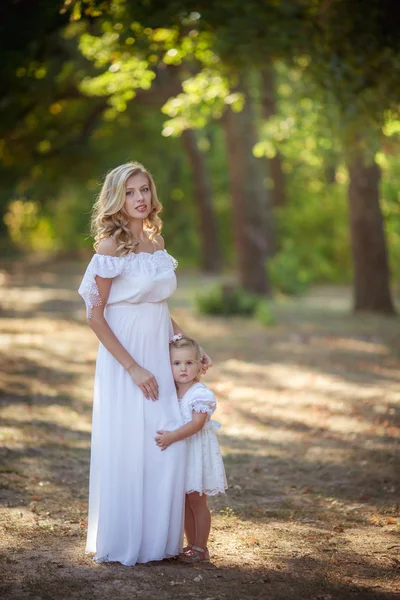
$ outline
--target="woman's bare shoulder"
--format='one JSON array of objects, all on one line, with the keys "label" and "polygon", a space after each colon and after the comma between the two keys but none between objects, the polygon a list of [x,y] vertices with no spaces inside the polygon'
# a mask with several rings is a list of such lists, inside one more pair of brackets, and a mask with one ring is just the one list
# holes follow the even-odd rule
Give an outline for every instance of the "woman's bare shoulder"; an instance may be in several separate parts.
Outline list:
[{"label": "woman's bare shoulder", "polygon": [[162,250],[166,249],[165,248],[165,244],[164,239],[161,235],[156,235],[155,238],[154,238],[157,245],[157,249]]},{"label": "woman's bare shoulder", "polygon": [[116,242],[113,238],[109,237],[101,240],[97,248],[97,254],[113,256],[116,256],[117,247],[117,243]]}]

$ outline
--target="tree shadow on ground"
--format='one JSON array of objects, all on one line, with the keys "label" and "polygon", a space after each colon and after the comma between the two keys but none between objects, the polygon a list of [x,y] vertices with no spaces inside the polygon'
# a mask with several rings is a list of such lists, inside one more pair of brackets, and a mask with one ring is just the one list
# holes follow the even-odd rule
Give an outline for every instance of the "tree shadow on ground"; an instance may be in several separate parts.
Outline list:
[{"label": "tree shadow on ground", "polygon": [[[251,480],[244,484],[251,495],[257,486],[268,496],[271,491],[275,494],[281,489],[300,485],[304,489],[312,487],[314,493],[351,504],[359,502],[361,498],[368,499],[374,504],[391,507],[395,504],[400,466],[400,456],[397,449],[397,439],[390,437],[355,435],[348,440],[327,430],[304,427],[300,431],[308,430],[307,440],[293,440],[280,442],[268,439],[268,429],[263,440],[244,437],[231,436],[224,433],[219,433],[219,439],[224,449],[224,459],[228,473],[233,465],[237,473],[237,483],[241,485],[240,477],[248,476],[250,467]],[[268,427],[278,427],[284,430],[291,426],[284,420],[272,419]],[[278,477],[276,482],[268,481],[268,474]]]},{"label": "tree shadow on ground", "polygon": [[[4,405],[8,404],[21,403],[28,405],[47,405],[52,404],[71,405],[73,401],[71,396],[67,392],[69,386],[77,381],[77,375],[66,369],[62,369],[58,361],[51,366],[49,358],[55,358],[50,348],[45,351],[32,347],[35,352],[41,354],[37,360],[24,356],[0,353],[0,360],[3,366],[3,373],[8,376],[1,382],[0,395],[0,404]],[[60,390],[53,395],[38,390],[49,387]],[[30,346],[24,346],[24,352],[28,351]]]},{"label": "tree shadow on ground", "polygon": [[[371,564],[365,557],[351,554],[348,558],[341,581],[328,569],[331,557],[285,556],[265,557],[265,567],[255,567],[248,564],[237,564],[233,567],[222,563],[198,565],[194,568],[172,560],[126,567],[116,563],[98,565],[83,555],[83,544],[60,539],[58,546],[54,544],[55,540],[47,534],[41,536],[41,545],[38,549],[20,547],[0,557],[4,567],[0,591],[7,600],[30,600],[39,597],[43,600],[76,600],[86,598],[97,600],[113,597],[123,600],[134,598],[169,600],[172,596],[178,600],[185,600],[189,597],[206,598],[231,598],[239,600],[243,598],[285,600],[326,600],[398,600],[398,594],[380,591],[378,582],[375,589],[365,587],[358,579],[362,580],[364,571],[372,568],[375,580],[395,580],[395,569]],[[25,572],[17,578],[19,561],[24,561],[28,566]]]},{"label": "tree shadow on ground", "polygon": [[[33,445],[27,444],[18,449],[5,448],[0,452],[3,475],[8,474],[7,480],[4,478],[0,500],[10,506],[27,506],[35,495],[40,494],[41,510],[68,510],[68,506],[78,499],[87,500],[88,491],[89,461],[90,454],[89,449],[90,434],[65,428],[59,428],[51,433],[52,439],[41,444]],[[73,445],[81,442],[86,442],[84,447]],[[38,487],[40,481],[46,483],[45,487]],[[61,499],[63,506],[57,506]],[[46,424],[46,430],[50,425]]]}]

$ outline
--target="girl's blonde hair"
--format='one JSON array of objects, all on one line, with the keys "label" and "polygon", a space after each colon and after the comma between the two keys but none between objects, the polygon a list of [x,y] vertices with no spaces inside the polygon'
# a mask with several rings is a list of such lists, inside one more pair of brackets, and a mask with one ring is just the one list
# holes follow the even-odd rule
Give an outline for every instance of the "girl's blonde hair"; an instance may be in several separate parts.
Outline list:
[{"label": "girl's blonde hair", "polygon": [[176,340],[172,340],[169,342],[170,348],[170,353],[173,349],[188,348],[195,350],[195,360],[199,363],[199,367],[198,372],[195,378],[196,381],[199,381],[202,372],[201,365],[201,350],[199,345],[194,339],[187,337],[182,336],[182,337]]},{"label": "girl's blonde hair", "polygon": [[148,231],[150,240],[160,233],[162,228],[162,221],[158,215],[163,208],[158,198],[155,183],[149,171],[144,166],[137,162],[129,162],[113,169],[106,176],[100,193],[93,207],[91,222],[91,231],[95,240],[94,247],[97,251],[100,241],[111,236],[117,243],[116,253],[121,257],[131,252],[137,247],[139,242],[135,240],[128,226],[129,222],[129,216],[124,207],[126,196],[126,183],[129,177],[140,173],[146,176],[151,193],[151,212],[144,222],[144,229]]}]

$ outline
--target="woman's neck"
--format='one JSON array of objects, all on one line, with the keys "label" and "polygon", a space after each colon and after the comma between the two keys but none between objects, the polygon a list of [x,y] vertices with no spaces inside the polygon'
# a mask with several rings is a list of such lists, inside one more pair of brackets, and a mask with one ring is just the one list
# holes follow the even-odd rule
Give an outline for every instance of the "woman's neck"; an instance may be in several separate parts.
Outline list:
[{"label": "woman's neck", "polygon": [[143,224],[143,220],[135,219],[131,219],[129,222],[128,226],[131,232],[136,240],[141,241],[143,240],[143,231],[144,233]]}]

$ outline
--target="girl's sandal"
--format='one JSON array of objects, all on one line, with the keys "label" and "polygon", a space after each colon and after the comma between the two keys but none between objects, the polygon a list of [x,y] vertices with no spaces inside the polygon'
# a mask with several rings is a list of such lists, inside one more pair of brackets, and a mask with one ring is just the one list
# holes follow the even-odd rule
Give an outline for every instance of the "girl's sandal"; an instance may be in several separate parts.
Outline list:
[{"label": "girl's sandal", "polygon": [[181,553],[179,555],[179,559],[182,560],[182,558],[186,556],[187,553],[191,551],[193,546],[191,544],[187,544],[187,546],[183,547],[183,549]]},{"label": "girl's sandal", "polygon": [[192,548],[185,553],[180,559],[183,562],[190,564],[201,562],[209,562],[210,558],[209,553],[207,548],[205,549],[196,546],[192,546]]}]

